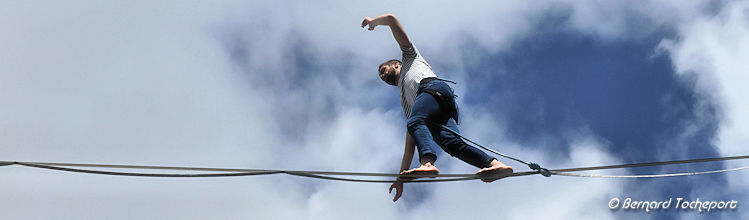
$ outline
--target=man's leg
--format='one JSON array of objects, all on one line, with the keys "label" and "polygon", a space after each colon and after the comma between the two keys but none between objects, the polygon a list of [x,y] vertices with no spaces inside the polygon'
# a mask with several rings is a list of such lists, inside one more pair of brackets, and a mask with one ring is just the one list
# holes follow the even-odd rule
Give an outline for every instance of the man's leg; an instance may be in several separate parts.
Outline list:
[{"label": "man's leg", "polygon": [[[491,157],[482,151],[466,143],[459,137],[448,131],[443,129],[441,131],[439,140],[443,150],[449,154],[460,159],[465,162],[482,169],[476,174],[481,175],[490,176],[492,177],[482,178],[482,181],[486,182],[490,182],[502,178],[496,176],[499,174],[508,174],[513,172],[512,167],[506,165],[500,162],[495,158]],[[446,121],[446,126],[455,131],[459,131],[456,122],[451,118]]]},{"label": "man's leg", "polygon": [[[439,138],[440,144],[444,151],[453,156],[458,158],[463,161],[472,165],[479,168],[484,168],[489,167],[489,164],[494,158],[488,155],[482,151],[466,143],[459,137],[448,131],[444,129],[441,129]],[[455,131],[459,131],[458,130],[456,123],[453,119],[450,119],[444,124],[449,128]]]},{"label": "man's leg", "polygon": [[418,93],[411,111],[411,114],[407,122],[407,128],[409,133],[415,141],[419,154],[420,167],[405,172],[404,174],[438,174],[438,169],[433,164],[436,160],[436,154],[434,150],[438,145],[435,141],[427,125],[427,120],[439,112],[439,104],[435,97],[427,93]]}]

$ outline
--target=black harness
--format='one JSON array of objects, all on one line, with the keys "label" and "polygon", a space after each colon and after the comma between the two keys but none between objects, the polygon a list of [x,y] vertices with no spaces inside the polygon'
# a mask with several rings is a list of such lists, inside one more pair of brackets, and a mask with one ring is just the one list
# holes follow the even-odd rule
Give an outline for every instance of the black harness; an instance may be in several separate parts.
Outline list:
[{"label": "black harness", "polygon": [[[453,118],[459,124],[459,116],[458,107],[455,101],[456,95],[444,94],[438,90],[426,88],[424,87],[420,87],[416,94],[424,92],[430,94],[436,98],[440,106],[441,110],[445,111],[449,118]],[[429,82],[434,80],[438,80],[451,83],[456,84],[455,82],[450,80],[434,77],[425,78],[420,81],[420,85],[424,85]]]}]

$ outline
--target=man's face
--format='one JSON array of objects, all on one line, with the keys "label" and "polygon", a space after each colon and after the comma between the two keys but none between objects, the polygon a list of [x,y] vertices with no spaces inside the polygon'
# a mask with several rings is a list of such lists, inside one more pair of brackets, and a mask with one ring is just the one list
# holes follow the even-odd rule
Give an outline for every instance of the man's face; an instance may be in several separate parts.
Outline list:
[{"label": "man's face", "polygon": [[382,65],[379,70],[379,75],[380,79],[389,85],[395,86],[397,85],[396,83],[400,69],[400,63],[396,63],[392,65]]}]

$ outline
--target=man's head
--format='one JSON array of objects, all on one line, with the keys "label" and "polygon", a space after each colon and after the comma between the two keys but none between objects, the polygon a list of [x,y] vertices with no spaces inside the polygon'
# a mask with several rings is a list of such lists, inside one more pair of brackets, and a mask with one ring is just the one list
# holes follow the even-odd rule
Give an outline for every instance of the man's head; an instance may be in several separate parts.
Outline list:
[{"label": "man's head", "polygon": [[395,59],[394,59],[384,62],[378,66],[378,73],[381,80],[390,85],[395,86],[397,85],[397,80],[400,74],[401,68],[401,61]]}]

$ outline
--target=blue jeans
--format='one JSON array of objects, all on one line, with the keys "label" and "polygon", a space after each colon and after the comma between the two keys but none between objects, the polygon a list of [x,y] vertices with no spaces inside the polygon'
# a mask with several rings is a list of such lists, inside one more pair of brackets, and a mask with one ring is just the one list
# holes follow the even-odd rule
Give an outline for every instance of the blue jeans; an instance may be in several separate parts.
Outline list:
[{"label": "blue jeans", "polygon": [[[457,114],[457,111],[452,111],[455,107],[453,90],[442,80],[432,80],[426,82],[422,81],[409,118],[407,122],[407,128],[410,135],[414,138],[419,154],[420,159],[428,158],[436,161],[437,157],[434,149],[439,146],[450,155],[479,168],[489,167],[489,163],[495,158],[489,156],[482,151],[466,143],[459,137],[443,129],[440,125],[445,125],[451,129],[458,131],[458,127],[453,114]],[[443,98],[438,97],[423,90],[437,91]]]}]

